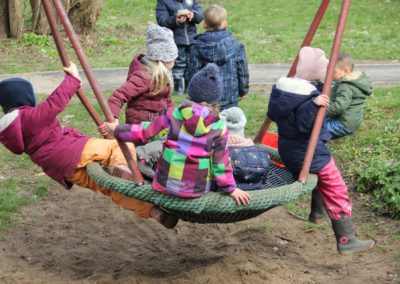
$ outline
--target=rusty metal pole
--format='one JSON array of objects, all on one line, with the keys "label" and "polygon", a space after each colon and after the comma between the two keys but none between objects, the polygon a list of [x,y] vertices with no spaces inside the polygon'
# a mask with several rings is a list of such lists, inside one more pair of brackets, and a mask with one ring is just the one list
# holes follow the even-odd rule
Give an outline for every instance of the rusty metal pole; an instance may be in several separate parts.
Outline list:
[{"label": "rusty metal pole", "polygon": [[[106,118],[106,122],[114,122],[114,117],[107,103],[96,79],[80,44],[79,40],[78,40],[71,23],[68,17],[60,0],[52,0],[53,4],[60,19],[66,33],[80,62],[93,91]],[[132,172],[134,181],[139,184],[143,184],[144,180],[139,170],[137,165],[132,156],[126,144],[119,141],[117,141],[123,153],[128,165]]]},{"label": "rusty metal pole", "polygon": [[[311,24],[303,42],[301,45],[299,51],[302,47],[306,46],[309,46],[311,43],[317,30],[330,3],[330,0],[323,0]],[[294,76],[298,62],[298,52],[296,56],[296,57],[287,76],[288,77]]]},{"label": "rusty metal pole", "polygon": [[[336,30],[334,41],[332,48],[326,77],[322,93],[330,95],[331,86],[333,79],[333,74],[337,58],[339,52],[344,31],[351,1],[349,0],[343,0],[340,14],[339,19]],[[317,114],[314,124],[306,153],[301,172],[300,171],[299,180],[301,182],[305,182],[307,181],[311,164],[314,154],[316,146],[320,133],[325,113],[325,107],[320,107]]]},{"label": "rusty metal pole", "polygon": [[[68,67],[70,65],[70,61],[66,52],[64,45],[63,45],[61,36],[57,28],[56,20],[51,10],[49,0],[42,0],[42,4],[44,8],[45,14],[49,24],[54,41],[61,60],[64,67]],[[103,124],[103,120],[90,102],[88,98],[85,94],[82,88],[78,88],[77,95],[92,118],[97,126]],[[108,135],[106,138],[110,138]]]},{"label": "rusty metal pole", "polygon": [[[330,0],[323,0],[314,18],[304,39],[302,45],[301,43],[300,50],[304,46],[308,46],[310,45],[317,30],[330,3]],[[262,125],[256,135],[254,139],[253,139],[255,143],[260,143],[264,135],[267,131],[271,123],[271,119],[267,116],[264,121]],[[287,76],[288,77],[294,76],[298,61],[298,52],[296,57]]]}]

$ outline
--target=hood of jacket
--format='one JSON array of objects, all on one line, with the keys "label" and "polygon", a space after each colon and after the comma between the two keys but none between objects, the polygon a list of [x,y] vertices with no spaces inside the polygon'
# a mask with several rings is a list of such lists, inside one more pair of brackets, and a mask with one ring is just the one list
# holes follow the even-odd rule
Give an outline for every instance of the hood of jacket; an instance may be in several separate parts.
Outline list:
[{"label": "hood of jacket", "polygon": [[222,66],[235,56],[237,47],[238,49],[238,42],[234,36],[230,32],[226,30],[220,30],[218,31],[208,31],[199,35],[195,37],[196,42],[201,42],[201,44],[195,44],[199,59],[203,61],[216,64]]},{"label": "hood of jacket", "polygon": [[202,136],[209,133],[216,122],[222,122],[219,117],[219,113],[207,107],[193,102],[189,100],[184,100],[177,110],[181,115],[183,119],[183,124],[187,132],[191,135],[197,137]]},{"label": "hood of jacket", "polygon": [[25,151],[25,147],[22,133],[21,118],[19,114],[19,110],[17,109],[3,116],[0,120],[0,142],[8,149],[15,154],[21,154]]},{"label": "hood of jacket", "polygon": [[271,93],[271,97],[269,105],[269,113],[275,117],[283,118],[287,117],[292,114],[293,111],[306,101],[309,100],[310,96],[314,97],[320,95],[320,92],[311,84],[307,81],[301,79],[293,78],[289,78],[283,77],[278,80],[276,85],[273,86]]},{"label": "hood of jacket", "polygon": [[354,86],[360,90],[365,96],[370,96],[372,93],[373,89],[371,80],[362,72],[360,71],[355,71],[341,79],[340,82],[342,83],[346,83]]}]

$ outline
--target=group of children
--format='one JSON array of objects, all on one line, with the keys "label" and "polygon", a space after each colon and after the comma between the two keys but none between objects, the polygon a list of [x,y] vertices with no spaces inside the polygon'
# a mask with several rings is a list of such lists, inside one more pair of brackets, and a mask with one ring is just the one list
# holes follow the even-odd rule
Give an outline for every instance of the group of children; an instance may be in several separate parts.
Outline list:
[{"label": "group of children", "polygon": [[[183,198],[195,198],[205,195],[216,185],[219,190],[228,194],[241,206],[250,203],[250,194],[237,187],[229,155],[229,147],[251,147],[254,143],[244,136],[245,116],[241,109],[237,108],[238,102],[248,91],[249,77],[244,46],[227,31],[226,10],[214,4],[203,12],[197,1],[159,0],[157,4],[157,22],[174,30],[156,25],[149,25],[146,41],[146,54],[138,54],[130,65],[126,82],[110,96],[108,103],[116,120],[98,128],[102,134],[110,133],[119,140],[147,146],[147,142],[160,133],[166,133],[156,146],[156,173],[152,183],[154,190],[164,194],[179,196]],[[323,210],[322,203],[330,218],[337,241],[338,252],[345,254],[368,249],[374,245],[374,241],[358,241],[352,229],[351,206],[346,186],[325,143],[331,139],[353,133],[361,124],[365,97],[372,93],[371,83],[363,73],[353,72],[353,61],[348,54],[340,54],[335,71],[335,82],[330,97],[318,90],[316,82],[324,82],[328,61],[323,50],[304,46],[300,51],[298,64],[295,77],[279,79],[273,88],[268,108],[268,116],[277,123],[279,138],[279,153],[287,168],[296,176],[299,172],[303,162],[315,116],[319,107],[326,107],[327,118],[321,130],[310,171],[318,175],[318,184],[314,193],[310,221],[319,222]],[[76,67],[72,62],[70,67],[64,69],[66,76],[60,86],[43,102],[37,105],[33,89],[28,81],[18,78],[12,78],[0,82],[0,104],[5,114],[0,120],[0,142],[15,154],[27,153],[33,162],[41,167],[46,174],[68,189],[74,184],[105,194],[121,207],[131,210],[142,217],[152,217],[168,228],[173,228],[179,220],[162,209],[151,204],[115,193],[96,184],[86,173],[86,164],[93,162],[98,162],[110,168],[112,174],[130,173],[116,140],[90,138],[72,127],[62,127],[56,117],[63,110],[82,83]],[[187,90],[188,96],[179,106],[174,106],[171,99],[172,88],[183,91],[185,69],[183,65],[189,61]],[[205,33],[195,36],[195,25],[204,19]],[[126,124],[119,124],[120,111],[125,103]],[[136,148],[130,143],[131,153],[136,157]]]}]

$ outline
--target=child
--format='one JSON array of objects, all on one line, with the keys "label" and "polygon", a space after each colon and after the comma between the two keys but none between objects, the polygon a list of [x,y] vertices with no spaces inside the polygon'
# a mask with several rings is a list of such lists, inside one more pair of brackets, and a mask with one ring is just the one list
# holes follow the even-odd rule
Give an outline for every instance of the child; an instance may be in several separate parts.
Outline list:
[{"label": "child", "polygon": [[170,95],[170,70],[174,65],[174,61],[178,55],[177,48],[173,40],[173,35],[171,31],[153,24],[148,27],[146,42],[146,55],[140,54],[135,57],[130,65],[128,73],[127,81],[111,95],[108,101],[109,106],[115,118],[119,118],[122,106],[126,103],[127,105],[125,112],[126,116],[126,123],[132,124],[144,121],[152,121],[161,114],[168,107],[173,106]]},{"label": "child", "polygon": [[157,22],[161,26],[166,27],[172,30],[174,34],[174,39],[178,48],[179,56],[176,61],[173,70],[172,69],[174,80],[174,95],[182,95],[185,89],[187,77],[187,62],[194,36],[196,35],[196,24],[199,24],[203,19],[203,12],[202,8],[198,2],[198,0],[157,0],[156,16]]},{"label": "child", "polygon": [[161,193],[188,198],[194,198],[202,196],[209,192],[214,181],[219,189],[229,194],[239,204],[248,204],[250,197],[247,193],[237,188],[233,176],[229,158],[229,153],[227,145],[228,134],[225,124],[219,118],[219,114],[214,104],[219,101],[222,91],[222,84],[218,68],[215,64],[209,64],[194,76],[188,87],[189,100],[184,100],[180,106],[175,108],[169,108],[164,115],[157,118],[145,129],[142,124],[117,126],[117,123],[105,123],[110,131],[115,130],[115,136],[123,141],[128,141],[144,143],[164,129],[168,129],[169,133],[165,142],[163,152],[157,164],[156,174],[153,183],[153,188]]},{"label": "child", "polygon": [[[18,78],[12,78],[0,82],[0,104],[5,114],[0,120],[0,142],[8,149],[16,154],[27,153],[32,161],[43,169],[44,173],[68,189],[74,184],[100,192],[108,196],[121,207],[133,211],[141,217],[153,217],[167,227],[174,227],[178,218],[169,215],[151,204],[110,191],[96,184],[88,175],[86,171],[86,165],[92,162],[97,162],[110,167],[112,172],[127,171],[126,161],[115,140],[110,140],[90,138],[72,127],[62,127],[56,116],[63,111],[72,97],[80,87],[81,81],[76,65],[71,63],[70,67],[63,69],[67,74],[59,87],[43,102],[37,105],[32,85],[28,81]],[[136,151],[131,147],[132,155]]]},{"label": "child", "polygon": [[239,188],[243,190],[253,190],[265,188],[266,181],[270,163],[269,153],[267,149],[263,147],[254,146],[253,141],[249,138],[245,138],[244,131],[247,121],[245,114],[239,107],[232,107],[221,112],[221,118],[225,123],[229,132],[228,143],[232,165],[236,182]]},{"label": "child", "polygon": [[238,100],[243,98],[248,92],[249,88],[249,73],[244,45],[235,38],[227,29],[227,12],[223,7],[216,5],[212,5],[205,10],[204,17],[204,21],[203,25],[206,32],[195,37],[195,44],[193,45],[189,61],[189,74],[188,79],[190,80],[192,76],[208,63],[215,63],[220,67],[224,90],[223,95],[219,103],[222,110],[238,105]]},{"label": "child", "polygon": [[[315,117],[319,107],[327,106],[329,102],[329,97],[320,93],[310,82],[316,80],[323,81],[327,70],[328,61],[322,49],[307,47],[303,47],[299,53],[299,59],[295,78],[281,77],[273,88],[268,108],[268,116],[277,123],[279,138],[279,153],[284,163],[291,172],[296,175],[300,172],[308,145]],[[375,244],[372,240],[364,241],[358,240],[353,232],[351,215],[352,205],[349,199],[347,187],[335,164],[334,160],[325,144],[331,138],[324,125],[321,130],[311,165],[310,172],[318,174],[317,189],[321,196],[328,214],[332,222],[332,226],[336,237],[338,251],[342,254],[350,254],[354,252],[367,250]]]},{"label": "child", "polygon": [[354,62],[351,56],[345,53],[341,53],[338,57],[334,72],[334,79],[336,82],[330,94],[330,103],[326,110],[327,122],[327,130],[331,133],[333,138],[339,138],[354,133],[360,126],[363,120],[364,107],[366,97],[371,95],[372,91],[372,84],[369,78],[361,71],[353,72]]}]

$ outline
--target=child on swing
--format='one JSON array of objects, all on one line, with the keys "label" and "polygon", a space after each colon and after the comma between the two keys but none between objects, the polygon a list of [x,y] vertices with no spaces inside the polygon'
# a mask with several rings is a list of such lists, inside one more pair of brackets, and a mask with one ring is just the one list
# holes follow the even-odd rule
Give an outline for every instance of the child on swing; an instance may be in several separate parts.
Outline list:
[{"label": "child on swing", "polygon": [[[140,54],[135,57],[130,65],[126,82],[120,87],[109,97],[108,102],[110,108],[115,118],[119,118],[121,109],[125,103],[127,105],[125,111],[125,123],[130,124],[137,124],[146,121],[152,121],[160,115],[169,107],[173,106],[170,94],[172,78],[171,71],[174,65],[174,61],[178,56],[178,50],[171,30],[153,24],[148,27],[146,42],[146,54]],[[138,158],[141,162],[150,166],[154,167],[159,156],[162,150],[162,141],[157,140],[136,148]]]},{"label": "child on swing", "polygon": [[[295,77],[290,78],[284,77],[280,78],[272,90],[268,108],[268,116],[277,123],[279,138],[279,153],[284,163],[293,174],[298,175],[301,169],[309,141],[315,118],[319,107],[326,107],[329,103],[329,97],[319,92],[311,82],[316,81],[324,81],[327,71],[328,61],[323,50],[310,47],[303,47],[299,53],[299,59]],[[318,181],[316,189],[320,195],[326,210],[331,220],[337,243],[337,251],[342,254],[350,254],[371,248],[374,244],[373,240],[361,241],[356,238],[352,226],[352,205],[348,195],[348,189],[325,143],[330,140],[331,136],[327,130],[324,122],[316,147],[310,170],[318,175]],[[314,215],[312,211],[310,216]]]},{"label": "child on swing", "polygon": [[[96,184],[88,175],[86,171],[86,165],[92,162],[98,162],[111,168],[111,172],[129,171],[125,159],[115,140],[90,138],[72,127],[61,127],[57,117],[66,107],[73,96],[80,87],[81,81],[76,65],[72,63],[69,67],[64,69],[66,76],[58,88],[43,102],[37,105],[33,88],[29,81],[19,78],[11,78],[0,82],[0,104],[5,115],[0,118],[0,141],[7,149],[16,154],[27,153],[32,161],[43,169],[44,173],[68,189],[74,184],[94,191],[98,191],[112,199],[116,204],[125,209],[131,210],[143,218],[152,217],[165,226],[171,229],[177,222],[177,218],[148,203],[113,192]],[[130,147],[131,154],[135,154],[135,147]]]},{"label": "child on swing", "polygon": [[250,198],[248,193],[237,188],[230,163],[229,154],[227,143],[228,137],[228,132],[224,123],[219,117],[218,109],[216,104],[222,96],[223,88],[218,67],[214,64],[208,64],[205,68],[199,71],[191,80],[188,87],[189,99],[184,100],[180,106],[168,108],[162,116],[160,116],[147,127],[142,124],[124,125],[117,125],[117,123],[106,123],[107,129],[123,142],[144,143],[164,129],[168,129],[169,133],[165,142],[162,154],[157,164],[156,174],[152,185],[155,190],[164,194],[173,195],[188,198],[194,198],[202,196],[209,192],[214,181],[220,191],[226,192],[239,204],[249,204]]}]

